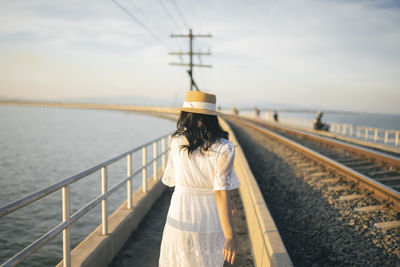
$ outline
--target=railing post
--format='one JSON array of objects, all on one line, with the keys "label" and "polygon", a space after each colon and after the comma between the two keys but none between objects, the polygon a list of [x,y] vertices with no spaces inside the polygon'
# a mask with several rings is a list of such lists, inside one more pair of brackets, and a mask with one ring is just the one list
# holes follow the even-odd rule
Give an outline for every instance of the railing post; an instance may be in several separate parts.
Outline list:
[{"label": "railing post", "polygon": [[349,134],[352,138],[353,134],[353,125],[351,125],[349,126],[350,132]]},{"label": "railing post", "polygon": [[375,128],[374,133],[374,141],[376,142],[378,139],[378,130],[379,129]]},{"label": "railing post", "polygon": [[357,127],[357,135],[356,133],[357,138],[360,138],[360,133],[361,129],[358,125]]},{"label": "railing post", "polygon": [[153,178],[155,182],[157,179],[157,141],[154,141],[153,144]]},{"label": "railing post", "polygon": [[162,150],[162,169],[164,172],[166,165],[166,146],[165,137],[163,137],[162,140],[162,146],[161,144]]},{"label": "railing post", "polygon": [[142,148],[142,168],[143,166],[142,173],[142,190],[143,192],[147,192],[147,166],[146,168],[147,160],[147,154],[146,152],[147,148],[148,147],[144,146]]},{"label": "railing post", "polygon": [[345,135],[346,135],[347,131],[347,125],[345,124],[343,124],[342,129],[342,134]]},{"label": "railing post", "polygon": [[386,129],[385,132],[384,143],[387,144],[388,140],[388,132]]},{"label": "railing post", "polygon": [[67,185],[62,187],[62,218],[63,222],[67,222],[68,224],[67,228],[63,230],[63,266],[65,267],[69,267],[71,266],[71,262],[70,241],[70,189],[69,185]]},{"label": "railing post", "polygon": [[[107,198],[106,198],[101,201],[102,212],[102,234],[105,235],[108,233],[108,221],[107,202]],[[101,168],[101,194],[104,195],[107,193],[107,167],[105,166]]]},{"label": "railing post", "polygon": [[395,138],[395,146],[398,146],[399,142],[399,131],[396,131]]},{"label": "railing post", "polygon": [[368,136],[369,130],[366,126],[365,128],[365,140],[368,140]]},{"label": "railing post", "polygon": [[[128,179],[127,182],[127,207],[128,209],[132,209],[132,179]],[[130,177],[132,174],[132,155],[129,153],[127,156],[127,177]]]}]

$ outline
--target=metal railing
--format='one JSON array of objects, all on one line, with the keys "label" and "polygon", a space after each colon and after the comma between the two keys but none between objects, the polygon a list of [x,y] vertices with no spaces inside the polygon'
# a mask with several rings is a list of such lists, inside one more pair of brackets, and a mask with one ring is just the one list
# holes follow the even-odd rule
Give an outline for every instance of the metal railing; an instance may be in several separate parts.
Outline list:
[{"label": "metal railing", "polygon": [[[101,203],[101,216],[102,234],[106,235],[108,231],[108,219],[107,198],[121,187],[126,184],[127,192],[127,208],[132,210],[132,179],[137,175],[142,173],[142,188],[143,192],[147,192],[147,168],[153,164],[153,179],[157,180],[158,161],[161,157],[162,170],[164,170],[166,165],[166,156],[170,148],[170,141],[171,135],[168,134],[119,155],[93,167],[75,175],[8,204],[4,206],[0,207],[0,219],[5,216],[41,199],[52,193],[61,189],[62,193],[62,222],[34,241],[12,257],[6,261],[0,266],[15,266],[23,261],[41,247],[51,240],[61,232],[63,233],[63,267],[71,267],[70,229],[72,224],[96,206]],[[101,194],[72,215],[70,213],[70,185],[100,169],[101,183]],[[126,177],[110,188],[107,187],[107,167],[126,157]],[[142,166],[132,174],[132,154],[142,151]],[[153,147],[153,157],[149,162],[147,159],[147,148],[152,145]],[[161,151],[158,150],[158,142],[161,142]]]},{"label": "metal railing", "polygon": [[331,132],[350,137],[354,137],[368,141],[380,142],[385,144],[389,144],[393,143],[395,147],[399,145],[399,140],[400,130],[390,130],[370,127],[362,126],[355,126],[348,124],[331,123]]},{"label": "metal railing", "polygon": [[[366,141],[391,145],[397,148],[400,144],[400,130],[394,130],[363,126],[359,126],[350,124],[333,122],[327,122],[330,126],[330,132],[333,133],[344,136],[355,138]],[[293,125],[313,129],[313,120],[287,117],[280,117],[279,122],[290,125]]]}]

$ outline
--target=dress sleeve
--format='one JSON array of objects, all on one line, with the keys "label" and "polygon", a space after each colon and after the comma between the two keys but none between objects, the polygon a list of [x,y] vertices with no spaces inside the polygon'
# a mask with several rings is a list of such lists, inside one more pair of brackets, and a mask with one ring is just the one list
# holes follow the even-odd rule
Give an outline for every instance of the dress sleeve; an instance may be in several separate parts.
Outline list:
[{"label": "dress sleeve", "polygon": [[174,149],[171,143],[171,149],[169,153],[168,154],[168,159],[165,170],[161,179],[162,183],[163,183],[168,186],[171,187],[175,186],[175,180],[173,156],[174,150]]},{"label": "dress sleeve", "polygon": [[239,187],[240,183],[236,174],[233,169],[234,160],[235,156],[235,149],[233,144],[230,142],[223,145],[217,158],[216,167],[216,174],[214,178],[214,190],[231,190]]}]

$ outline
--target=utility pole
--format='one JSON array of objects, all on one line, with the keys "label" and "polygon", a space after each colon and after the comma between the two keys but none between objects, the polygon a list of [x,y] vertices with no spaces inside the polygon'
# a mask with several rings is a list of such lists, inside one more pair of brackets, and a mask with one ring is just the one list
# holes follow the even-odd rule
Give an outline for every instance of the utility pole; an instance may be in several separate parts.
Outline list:
[{"label": "utility pole", "polygon": [[211,65],[197,64],[193,64],[193,55],[199,55],[197,56],[206,55],[211,55],[211,53],[209,52],[193,52],[193,38],[196,37],[196,38],[201,37],[210,37],[211,39],[212,35],[210,34],[204,35],[198,34],[200,35],[193,35],[192,33],[192,29],[189,29],[189,35],[179,34],[171,34],[170,37],[175,38],[173,37],[178,37],[189,38],[189,52],[170,52],[169,55],[189,55],[189,62],[188,64],[184,63],[170,63],[170,65],[181,66],[189,66],[189,70],[187,71],[189,75],[190,79],[190,90],[194,90],[193,89],[194,86],[197,91],[200,91],[198,87],[193,78],[193,67],[206,67],[210,68],[213,66]]}]

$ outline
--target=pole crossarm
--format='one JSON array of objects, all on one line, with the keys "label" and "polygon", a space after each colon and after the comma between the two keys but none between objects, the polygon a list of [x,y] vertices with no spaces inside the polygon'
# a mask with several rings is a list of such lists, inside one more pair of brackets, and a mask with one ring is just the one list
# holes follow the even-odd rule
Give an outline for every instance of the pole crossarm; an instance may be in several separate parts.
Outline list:
[{"label": "pole crossarm", "polygon": [[183,34],[171,34],[170,37],[176,38],[176,37],[180,38],[179,37],[187,38],[194,37],[200,37],[211,38],[214,37],[210,34],[205,35],[199,34],[195,35],[191,34],[187,35]]},{"label": "pole crossarm", "polygon": [[193,67],[202,67],[211,68],[212,66],[213,65],[197,64],[193,64],[193,55],[201,56],[204,55],[211,55],[211,53],[209,52],[193,52],[193,39],[196,37],[206,37],[210,38],[213,36],[210,34],[192,34],[192,29],[189,29],[189,34],[171,34],[170,37],[175,37],[180,38],[180,37],[189,39],[189,52],[169,52],[169,55],[188,55],[189,57],[189,63],[169,63],[170,65],[179,66],[185,66],[189,67],[188,73],[190,77],[190,90],[193,90],[193,86],[197,91],[200,91],[197,85],[194,80],[193,75]]},{"label": "pole crossarm", "polygon": [[199,64],[195,64],[179,63],[169,63],[170,65],[179,66],[197,67],[201,67],[212,68],[212,65]]},{"label": "pole crossarm", "polygon": [[167,54],[172,55],[211,55],[211,53],[209,52],[170,52]]}]

